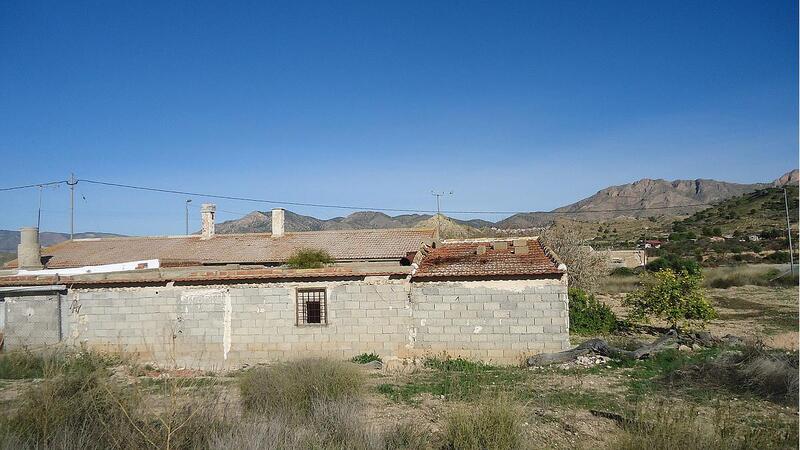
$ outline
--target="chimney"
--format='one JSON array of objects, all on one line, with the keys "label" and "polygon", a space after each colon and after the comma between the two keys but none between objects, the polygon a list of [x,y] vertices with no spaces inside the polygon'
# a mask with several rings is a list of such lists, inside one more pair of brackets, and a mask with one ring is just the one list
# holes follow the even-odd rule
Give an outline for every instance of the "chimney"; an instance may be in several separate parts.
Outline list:
[{"label": "chimney", "polygon": [[201,207],[201,239],[208,239],[214,236],[215,232],[215,218],[216,204],[204,203]]},{"label": "chimney", "polygon": [[271,225],[272,233],[272,237],[282,237],[285,231],[284,227],[285,221],[285,210],[281,208],[273,208],[272,211]]},{"label": "chimney", "polygon": [[18,256],[18,268],[25,270],[38,270],[43,268],[41,261],[41,249],[39,243],[39,230],[35,227],[26,227],[20,229],[20,243],[17,250]]}]

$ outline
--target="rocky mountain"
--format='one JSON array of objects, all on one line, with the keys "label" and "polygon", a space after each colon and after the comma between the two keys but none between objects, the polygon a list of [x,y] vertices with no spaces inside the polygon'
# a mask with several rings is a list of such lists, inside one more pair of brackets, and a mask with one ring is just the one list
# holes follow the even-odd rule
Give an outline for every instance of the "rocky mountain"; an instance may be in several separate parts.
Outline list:
[{"label": "rocky mountain", "polygon": [[773,181],[773,185],[777,187],[782,187],[788,185],[792,185],[797,186],[800,180],[800,170],[796,169],[785,174]]},{"label": "rocky mountain", "polygon": [[608,187],[587,198],[566,206],[558,208],[548,213],[520,213],[498,222],[497,226],[501,228],[524,228],[545,226],[556,217],[566,217],[577,220],[592,221],[627,217],[632,218],[687,215],[705,208],[719,201],[771,186],[769,183],[741,184],[705,179],[668,181],[661,179],[649,179],[645,178],[628,184]]},{"label": "rocky mountain", "polygon": [[[11,230],[0,230],[0,253],[15,253],[17,250],[17,246],[20,242],[20,232]],[[45,247],[50,246],[65,241],[69,239],[69,233],[45,232],[40,232],[40,244]],[[75,233],[75,238],[89,238],[112,237],[118,237],[123,235],[109,233],[91,232],[85,232],[83,233]]]}]

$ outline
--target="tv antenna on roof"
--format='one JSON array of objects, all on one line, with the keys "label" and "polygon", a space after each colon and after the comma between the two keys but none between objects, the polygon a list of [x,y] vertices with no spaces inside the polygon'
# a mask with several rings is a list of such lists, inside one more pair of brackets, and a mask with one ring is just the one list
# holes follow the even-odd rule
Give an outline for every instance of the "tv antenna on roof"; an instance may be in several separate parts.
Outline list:
[{"label": "tv antenna on roof", "polygon": [[432,190],[431,194],[436,197],[437,209],[437,236],[441,236],[441,218],[440,201],[440,197],[448,195],[453,195],[453,191],[443,192],[439,192]]}]

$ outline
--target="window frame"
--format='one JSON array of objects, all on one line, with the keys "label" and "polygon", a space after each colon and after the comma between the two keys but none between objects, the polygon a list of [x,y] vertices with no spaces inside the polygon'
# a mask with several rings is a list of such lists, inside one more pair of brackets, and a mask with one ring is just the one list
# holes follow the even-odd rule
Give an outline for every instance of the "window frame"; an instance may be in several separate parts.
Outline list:
[{"label": "window frame", "polygon": [[[295,291],[295,325],[299,327],[323,327],[328,325],[328,292],[327,288],[319,287],[311,287],[307,288],[297,288]],[[318,302],[320,305],[320,322],[307,322],[308,318],[307,305],[308,301],[313,301],[313,298],[308,298],[303,296],[312,293],[321,294]]]}]

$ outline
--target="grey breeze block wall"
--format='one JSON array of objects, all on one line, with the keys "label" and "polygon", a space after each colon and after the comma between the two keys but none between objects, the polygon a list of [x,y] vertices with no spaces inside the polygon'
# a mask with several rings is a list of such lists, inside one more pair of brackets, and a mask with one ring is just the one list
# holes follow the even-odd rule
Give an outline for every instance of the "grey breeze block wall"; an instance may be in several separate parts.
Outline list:
[{"label": "grey breeze block wall", "polygon": [[[567,294],[566,285],[558,280],[497,281],[489,282],[414,282],[378,278],[361,281],[250,284],[240,285],[73,289],[61,298],[61,333],[66,344],[136,354],[143,360],[184,367],[211,368],[236,367],[244,363],[314,356],[346,358],[365,352],[375,352],[385,357],[404,357],[446,353],[451,355],[504,363],[517,363],[522,356],[543,351],[560,350],[569,346]],[[58,296],[7,297],[6,350],[58,342]],[[297,288],[325,288],[327,293],[328,325],[295,325],[296,292]]]}]

